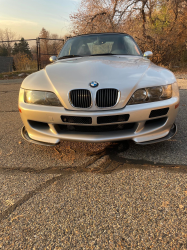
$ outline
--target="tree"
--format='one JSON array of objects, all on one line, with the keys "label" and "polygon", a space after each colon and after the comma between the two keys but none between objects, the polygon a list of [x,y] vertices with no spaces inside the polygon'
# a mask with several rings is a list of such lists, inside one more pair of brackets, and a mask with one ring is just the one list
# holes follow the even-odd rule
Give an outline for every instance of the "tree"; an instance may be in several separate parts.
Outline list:
[{"label": "tree", "polygon": [[3,44],[4,45],[0,45],[0,56],[8,56],[8,51],[7,47]]},{"label": "tree", "polygon": [[52,55],[57,55],[60,51],[63,45],[63,41],[59,40],[54,40],[57,39],[63,39],[57,34],[52,34],[44,28],[43,27],[39,34],[40,40],[40,51],[41,55],[40,58],[42,67],[47,64],[49,63],[49,56]]},{"label": "tree", "polygon": [[46,39],[49,38],[49,32],[44,28],[43,27],[39,35],[40,38],[44,38],[41,40],[41,47],[43,48],[43,52],[44,50],[46,55],[47,54],[49,53],[49,45],[48,47],[49,43],[49,40]]},{"label": "tree", "polygon": [[169,62],[172,58],[175,60],[181,60],[185,45],[185,41],[187,38],[187,0],[93,0],[82,0],[78,11],[70,16],[73,27],[73,32],[75,35],[80,34],[104,32],[123,32],[128,33],[135,38],[143,51],[148,50],[152,50],[155,55],[155,60],[158,62],[165,63]]},{"label": "tree", "polygon": [[11,56],[12,49],[11,40],[13,40],[15,37],[15,33],[10,30],[11,29],[6,29],[4,30],[0,29],[0,41],[3,42],[1,46],[1,53],[6,55],[7,56]]},{"label": "tree", "polygon": [[[56,40],[54,39],[63,39],[57,34],[52,34],[44,28],[42,28],[41,33],[40,31],[39,37],[43,39],[39,40],[41,41],[41,45],[40,43],[42,54],[52,54],[57,55],[61,49],[62,45],[62,41]],[[55,40],[52,40],[53,39]]]},{"label": "tree", "polygon": [[20,42],[19,43],[15,43],[13,48],[12,50],[12,54],[15,55],[19,53],[24,54],[26,54],[30,59],[32,56],[32,54],[30,49],[29,46],[28,42],[23,39],[25,38],[21,38]]},{"label": "tree", "polygon": [[75,34],[79,34],[103,32],[108,32],[121,31],[122,27],[125,23],[125,19],[127,19],[129,14],[128,12],[133,4],[134,4],[134,1],[120,0],[94,0],[96,1],[88,0],[82,0],[80,7],[77,13],[70,15],[70,18],[73,23],[73,31]]},{"label": "tree", "polygon": [[187,38],[187,1],[175,0],[150,0],[145,2],[145,7],[142,2],[141,8],[141,12],[136,16],[136,20],[131,20],[131,33],[138,38],[139,43],[144,51],[150,49],[154,52],[155,56],[154,60],[158,63],[167,64],[174,62],[175,64],[179,62],[179,63],[185,60],[185,41]]}]

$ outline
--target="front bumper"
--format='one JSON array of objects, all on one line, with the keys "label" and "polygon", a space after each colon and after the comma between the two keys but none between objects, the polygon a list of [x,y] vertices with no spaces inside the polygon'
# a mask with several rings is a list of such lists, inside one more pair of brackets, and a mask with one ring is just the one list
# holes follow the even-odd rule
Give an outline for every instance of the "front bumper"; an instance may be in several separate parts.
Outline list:
[{"label": "front bumper", "polygon": [[[173,137],[174,137],[177,132],[177,128],[176,124],[173,124],[173,125],[169,132],[166,136],[159,139],[143,142],[137,143],[137,144],[141,145],[145,145],[152,144],[160,142],[171,139]],[[21,134],[24,139],[29,142],[32,143],[44,146],[55,146],[59,144],[60,142],[60,141],[55,144],[43,142],[34,140],[29,137],[28,133],[25,128],[25,126],[23,126],[21,130]]]},{"label": "front bumper", "polygon": [[[173,135],[176,133],[176,130],[171,129],[175,121],[178,111],[179,97],[176,96],[164,101],[162,101],[144,104],[132,105],[127,106],[119,110],[111,110],[95,112],[87,111],[73,111],[67,110],[62,107],[52,107],[28,104],[21,99],[19,101],[19,108],[22,112],[20,114],[25,127],[22,131],[22,134],[25,139],[31,142],[44,145],[49,145],[49,146],[58,144],[62,140],[80,141],[89,142],[105,142],[125,140],[133,140],[135,143],[142,144],[154,143],[163,140],[169,139],[172,136],[168,136],[169,133]],[[129,114],[129,118],[127,122],[116,122],[111,124],[105,123],[101,125],[97,123],[97,117],[123,115],[125,114]],[[122,125],[125,124],[135,124],[127,129],[119,129],[111,131],[87,131],[88,127],[97,126]],[[62,121],[61,116],[91,117],[92,120],[91,124],[84,124],[74,123],[72,124]],[[150,118],[151,110],[164,109],[169,108],[168,114]],[[86,128],[84,130],[78,131],[71,128],[79,126]],[[67,129],[61,129],[62,125]]]}]

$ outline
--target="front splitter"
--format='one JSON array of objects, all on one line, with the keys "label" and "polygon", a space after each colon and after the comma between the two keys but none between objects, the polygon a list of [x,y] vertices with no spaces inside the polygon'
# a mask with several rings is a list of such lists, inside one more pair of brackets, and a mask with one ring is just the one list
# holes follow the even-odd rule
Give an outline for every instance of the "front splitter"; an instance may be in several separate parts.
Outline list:
[{"label": "front splitter", "polygon": [[21,130],[21,134],[24,139],[29,142],[32,143],[44,146],[52,146],[50,147],[58,145],[60,142],[59,142],[55,144],[50,143],[42,142],[35,140],[31,139],[28,134],[27,129],[26,131],[25,126],[23,126]]},{"label": "front splitter", "polygon": [[177,127],[175,123],[174,123],[171,128],[167,136],[157,139],[149,141],[143,142],[136,142],[136,144],[141,145],[147,145],[156,143],[168,140],[175,136],[177,132]]}]

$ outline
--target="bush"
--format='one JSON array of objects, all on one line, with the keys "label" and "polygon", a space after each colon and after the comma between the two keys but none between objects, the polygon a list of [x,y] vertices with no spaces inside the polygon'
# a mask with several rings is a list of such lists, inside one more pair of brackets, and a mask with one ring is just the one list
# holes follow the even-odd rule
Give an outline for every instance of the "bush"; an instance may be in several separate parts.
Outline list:
[{"label": "bush", "polygon": [[14,60],[15,69],[18,71],[30,70],[34,70],[37,69],[37,64],[36,60],[33,60],[28,57],[28,55],[20,53],[17,54],[13,56]]}]

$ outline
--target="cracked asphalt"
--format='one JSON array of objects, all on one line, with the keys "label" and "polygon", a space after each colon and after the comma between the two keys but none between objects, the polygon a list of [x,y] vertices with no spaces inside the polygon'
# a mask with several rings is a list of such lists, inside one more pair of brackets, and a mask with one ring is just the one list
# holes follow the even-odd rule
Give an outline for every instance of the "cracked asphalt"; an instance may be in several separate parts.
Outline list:
[{"label": "cracked asphalt", "polygon": [[0,81],[0,249],[117,249],[187,249],[187,146],[186,140],[187,136],[186,124],[187,118],[187,80],[179,79],[181,102],[180,109],[177,119],[178,132],[176,136],[168,141],[147,146],[141,146],[131,143],[122,145],[106,143],[95,144],[87,143],[62,142],[57,146],[53,148],[30,144],[22,139],[20,133],[22,125],[17,106],[18,93],[21,81]]}]

